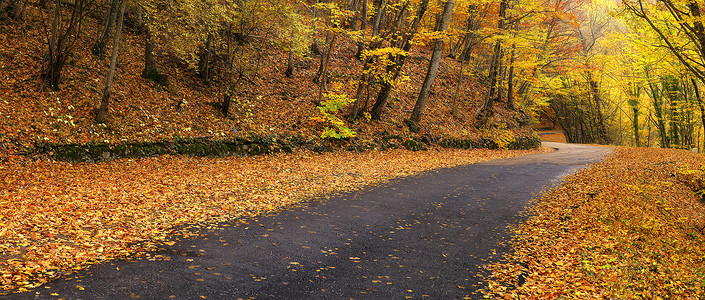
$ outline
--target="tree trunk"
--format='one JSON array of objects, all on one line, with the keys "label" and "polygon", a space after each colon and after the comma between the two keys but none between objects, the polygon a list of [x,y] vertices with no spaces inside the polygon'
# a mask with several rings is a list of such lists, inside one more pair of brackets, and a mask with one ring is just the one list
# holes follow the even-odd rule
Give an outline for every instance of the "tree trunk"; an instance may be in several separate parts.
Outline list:
[{"label": "tree trunk", "polygon": [[145,66],[142,72],[142,78],[148,78],[153,79],[159,76],[153,52],[154,50],[154,43],[151,36],[151,31],[147,25],[145,28],[145,45],[144,62]]},{"label": "tree trunk", "polygon": [[363,95],[365,88],[369,86],[370,73],[369,75],[370,70],[374,57],[368,57],[365,61],[360,79],[356,93],[355,101],[353,105],[351,110],[350,117],[353,119],[357,118],[360,114],[361,110],[361,106]]},{"label": "tree trunk", "polygon": [[[444,49],[444,38],[442,37],[435,40],[431,59],[426,76],[423,83],[410,118],[408,124],[409,127],[412,131],[417,132],[420,121],[426,105],[428,101],[428,97],[430,93],[433,84],[437,75]],[[454,4],[454,0],[449,0],[445,3],[442,16],[438,20],[438,31],[445,32],[449,26]]]},{"label": "tree trunk", "polygon": [[598,82],[593,78],[591,72],[587,72],[587,78],[590,90],[591,97],[594,103],[595,113],[597,132],[596,131],[597,136],[596,141],[601,144],[605,144],[609,143],[607,135],[606,128],[604,120],[604,116],[602,112],[602,104]]},{"label": "tree trunk", "polygon": [[378,93],[376,101],[370,113],[373,119],[378,120],[381,118],[381,114],[383,110],[384,106],[387,106],[388,98],[391,93],[393,86],[390,84],[384,84]]},{"label": "tree trunk", "polygon": [[120,42],[120,38],[122,30],[124,13],[126,4],[126,0],[122,0],[120,5],[116,31],[114,37],[112,53],[109,72],[106,81],[102,97],[100,106],[96,116],[96,123],[104,123],[108,108],[110,100],[112,85],[114,78],[117,61],[118,51]]},{"label": "tree trunk", "polygon": [[507,86],[508,86],[507,91],[507,105],[508,109],[512,110],[516,110],[515,100],[514,93],[514,78],[515,68],[514,64],[515,62],[515,58],[516,44],[512,44],[512,47],[510,57],[510,64],[508,73]]},{"label": "tree trunk", "polygon": [[461,61],[460,69],[458,77],[457,85],[452,98],[452,108],[451,115],[454,117],[458,117],[457,99],[459,95],[459,92],[461,84],[462,84],[464,68],[466,63],[467,62]]},{"label": "tree trunk", "polygon": [[221,107],[221,113],[226,117],[228,116],[230,105],[231,107],[231,99],[232,95],[229,90],[229,92],[224,95],[224,99],[222,104]]},{"label": "tree trunk", "polygon": [[[367,8],[368,4],[368,0],[362,0],[362,5],[361,3],[359,13],[361,22],[360,29],[362,32],[363,36],[364,36],[366,29],[368,15]],[[362,59],[362,55],[364,50],[364,41],[361,41],[357,43],[357,52],[356,56],[358,59]]]},{"label": "tree trunk", "polygon": [[107,21],[103,30],[100,36],[94,45],[92,49],[93,53],[97,56],[102,57],[104,53],[105,47],[112,33],[115,22],[118,13],[119,7],[118,9],[119,0],[113,0],[111,4],[110,11],[109,15],[106,15]]},{"label": "tree trunk", "polygon": [[54,18],[52,24],[51,35],[49,43],[49,48],[46,57],[46,69],[42,72],[45,77],[45,86],[47,82],[51,90],[58,90],[58,85],[62,63],[59,66],[57,59],[59,58],[58,53],[60,52],[57,46],[58,42],[58,28],[61,16],[60,12],[61,10],[61,0],[56,0],[55,5]]},{"label": "tree trunk", "polygon": [[[311,33],[313,41],[312,45],[310,46],[310,50],[313,55],[319,55],[321,54],[320,47],[319,43],[316,37],[316,23],[312,21],[312,29]],[[319,9],[315,8],[314,9],[313,15],[314,19],[318,18],[318,10]],[[319,3],[319,1],[315,0],[314,3],[315,4]]]},{"label": "tree trunk", "polygon": [[287,68],[284,74],[285,74],[286,77],[290,77],[293,75],[294,69],[293,65],[294,57],[294,51],[292,50],[291,49],[288,53],[288,57]]},{"label": "tree trunk", "polygon": [[337,34],[332,36],[329,44],[326,50],[325,55],[321,57],[321,62],[320,60],[319,68],[313,80],[316,83],[318,83],[325,80],[325,75],[326,75],[331,53],[335,45],[335,41],[337,40]]},{"label": "tree trunk", "polygon": [[213,35],[209,34],[207,38],[206,43],[204,49],[199,58],[199,73],[202,78],[207,85],[210,81],[211,61],[212,57],[213,49],[212,51],[213,45]]},{"label": "tree trunk", "polygon": [[[705,129],[705,103],[700,94],[699,88],[695,79],[691,78],[691,81],[693,85],[697,103],[698,104],[701,115],[701,124],[704,129]],[[701,151],[704,149],[700,149]]]},{"label": "tree trunk", "polygon": [[[384,108],[387,104],[389,96],[393,87],[392,85],[393,81],[397,79],[402,69],[406,59],[406,56],[397,56],[394,60],[394,64],[387,68],[387,73],[391,73],[391,80],[383,82],[375,103],[370,113],[374,119],[379,120]],[[420,22],[428,7],[428,0],[422,0],[418,7],[416,17],[411,25],[409,30],[400,37],[399,43],[403,45],[402,49],[408,52],[411,47],[411,41],[416,35]],[[397,29],[401,29],[398,25]],[[400,20],[404,18],[399,18]]]},{"label": "tree trunk", "polygon": [[[356,31],[358,30],[357,23],[360,18],[359,14],[356,13],[355,15],[350,17],[346,20],[348,26],[351,31]],[[360,0],[350,0],[348,4],[348,10],[352,12],[359,12],[360,8]]]},{"label": "tree trunk", "polygon": [[[475,19],[479,16],[477,12],[477,5],[473,4],[468,7],[469,16],[467,21],[466,30],[467,32],[464,38],[464,41],[458,43],[457,48],[464,44],[462,51],[459,56],[459,60],[461,64],[454,94],[452,100],[452,116],[458,117],[457,100],[464,75],[463,71],[465,66],[470,59],[476,40],[475,31],[480,23]],[[485,14],[489,5],[487,5],[481,15]]]},{"label": "tree trunk", "polygon": [[632,128],[634,136],[635,146],[640,148],[641,144],[640,142],[639,125],[639,114],[640,116],[639,105],[640,87],[635,83],[628,83],[628,94],[630,98],[627,102],[631,109],[633,115],[632,122]]},{"label": "tree trunk", "polygon": [[489,77],[488,93],[482,106],[475,112],[475,118],[480,125],[486,124],[492,113],[492,108],[498,96],[498,89],[499,65],[501,58],[501,53],[502,49],[500,41],[496,41],[494,46],[493,55],[490,62]]},{"label": "tree trunk", "polygon": [[[493,55],[490,62],[489,77],[489,84],[487,97],[483,104],[475,113],[475,117],[479,125],[485,125],[488,121],[490,116],[491,116],[494,103],[497,99],[498,95],[498,88],[497,88],[499,76],[499,72],[502,53],[502,46],[501,41],[496,41],[494,47]],[[504,25],[508,3],[508,0],[502,0],[500,4],[498,26],[496,27],[500,30],[506,29]]]},{"label": "tree trunk", "polygon": [[677,97],[681,92],[679,88],[679,80],[675,76],[669,75],[662,78],[662,82],[663,90],[666,94],[668,98],[668,114],[669,120],[668,125],[668,134],[671,147],[672,146],[677,146],[681,145],[679,133],[679,123],[678,125],[679,114],[676,108],[678,100]]},{"label": "tree trunk", "polygon": [[663,148],[670,148],[670,143],[667,133],[662,110],[663,106],[662,98],[663,94],[662,90],[659,90],[657,86],[652,82],[648,68],[645,68],[644,70],[646,78],[650,88],[656,120],[656,124],[660,139],[660,146]]},{"label": "tree trunk", "polygon": [[[364,90],[369,87],[369,80],[371,79],[371,75],[369,74],[372,64],[376,57],[367,57],[363,65],[362,72],[358,86],[355,99],[356,99],[352,107],[350,117],[354,119],[358,117],[362,111],[361,108]],[[375,15],[373,16],[372,33],[372,37],[378,36],[381,19],[381,15],[383,14],[383,0],[374,0],[373,4],[375,7]],[[361,60],[363,57],[363,52],[365,48],[364,42],[359,44],[357,56]],[[369,50],[373,50],[377,48],[381,41],[372,41],[372,39],[367,47]],[[365,106],[363,109],[367,106],[367,96],[365,99]],[[368,0],[364,0],[365,5]],[[366,11],[363,15],[367,15]],[[362,7],[365,9],[366,5]],[[364,23],[363,28],[366,26]]]},{"label": "tree trunk", "polygon": [[223,102],[220,109],[222,114],[226,117],[227,117],[229,113],[229,109],[231,105],[232,96],[234,95],[240,84],[245,74],[241,73],[240,73],[237,80],[229,86],[227,91],[224,96]]}]

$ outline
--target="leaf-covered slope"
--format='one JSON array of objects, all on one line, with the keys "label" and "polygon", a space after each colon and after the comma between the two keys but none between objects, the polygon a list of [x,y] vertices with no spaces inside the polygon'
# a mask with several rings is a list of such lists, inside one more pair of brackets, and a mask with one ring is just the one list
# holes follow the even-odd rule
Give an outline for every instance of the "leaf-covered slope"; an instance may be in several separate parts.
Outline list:
[{"label": "leaf-covered slope", "polygon": [[[28,6],[24,20],[0,22],[0,78],[3,83],[0,89],[0,144],[5,151],[22,151],[37,144],[110,143],[154,141],[193,137],[223,138],[274,135],[319,136],[323,125],[311,120],[319,113],[315,103],[319,89],[313,80],[319,61],[318,56],[297,59],[294,75],[290,78],[284,76],[287,54],[264,41],[250,40],[257,51],[258,70],[255,76],[249,76],[240,91],[236,93],[231,113],[226,118],[216,108],[222,99],[218,98],[216,84],[206,85],[193,70],[167,50],[158,44],[155,52],[160,70],[168,77],[168,87],[161,86],[140,76],[143,67],[144,35],[128,31],[118,57],[118,67],[106,124],[97,124],[94,120],[107,72],[108,61],[91,55],[95,32],[87,29],[100,28],[96,19],[88,17],[81,42],[67,62],[59,92],[41,91],[39,77],[41,61],[45,51],[47,38],[41,12],[37,7]],[[459,117],[450,116],[450,105],[458,71],[457,62],[445,58],[421,127],[424,134],[471,137],[481,134],[474,128],[471,116],[478,105],[482,92],[475,80],[465,80],[460,90]],[[363,120],[351,125],[361,139],[369,139],[381,132],[410,135],[402,121],[409,116],[427,65],[428,49],[414,48],[404,70],[410,78],[396,90],[380,122]],[[344,42],[334,49],[329,69],[332,82],[342,83],[341,92],[351,95],[362,63],[355,58],[356,45]],[[502,117],[510,121],[514,118],[510,114]],[[374,101],[374,91],[370,91],[370,101]]]},{"label": "leaf-covered slope", "polygon": [[491,298],[563,299],[568,298],[669,299],[702,299],[705,295],[705,230],[705,203],[702,197],[705,176],[703,155],[682,150],[643,148],[617,148],[616,153],[606,160],[569,177],[561,187],[546,194],[531,209],[532,217],[516,229],[517,236],[513,241],[514,251],[504,262],[489,265],[491,273],[487,295]]}]

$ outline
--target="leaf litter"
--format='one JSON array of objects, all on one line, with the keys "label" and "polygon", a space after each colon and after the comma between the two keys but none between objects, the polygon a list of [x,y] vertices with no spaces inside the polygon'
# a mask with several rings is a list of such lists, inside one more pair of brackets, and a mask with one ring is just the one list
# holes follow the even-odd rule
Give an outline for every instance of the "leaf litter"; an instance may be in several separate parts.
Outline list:
[{"label": "leaf litter", "polygon": [[549,150],[464,150],[439,148],[434,150],[414,152],[399,149],[386,151],[356,152],[339,151],[321,154],[305,151],[267,156],[247,157],[208,158],[167,156],[138,159],[125,159],[93,164],[24,159],[18,162],[0,164],[0,285],[5,293],[27,291],[51,280],[108,260],[132,257],[137,253],[156,250],[159,245],[171,245],[178,236],[187,236],[200,228],[199,224],[207,226],[221,222],[241,221],[268,212],[274,212],[314,197],[337,192],[349,191],[434,169],[451,167]]},{"label": "leaf litter", "polygon": [[605,160],[566,178],[562,186],[545,194],[529,209],[530,219],[512,229],[515,235],[511,243],[514,252],[505,255],[503,260],[485,265],[487,286],[483,292],[486,299],[595,299],[705,299],[705,202],[702,195],[705,190],[705,162],[703,155],[674,149],[634,148],[618,147],[615,153]]}]

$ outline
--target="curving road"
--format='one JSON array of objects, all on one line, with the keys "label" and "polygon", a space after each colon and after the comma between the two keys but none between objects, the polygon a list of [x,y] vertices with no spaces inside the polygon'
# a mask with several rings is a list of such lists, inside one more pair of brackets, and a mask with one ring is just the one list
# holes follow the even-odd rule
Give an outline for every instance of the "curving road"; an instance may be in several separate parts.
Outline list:
[{"label": "curving road", "polygon": [[544,142],[545,146],[558,149],[551,153],[531,155],[441,170],[396,180],[384,185],[342,195],[323,201],[313,201],[304,207],[285,211],[277,215],[261,217],[245,225],[210,231],[196,239],[182,241],[152,256],[161,255],[167,260],[116,261],[96,266],[69,280],[60,279],[31,292],[6,296],[11,299],[234,299],[242,298],[273,299],[473,299],[482,297],[474,292],[479,288],[478,267],[491,258],[493,251],[500,253],[510,250],[499,242],[509,239],[506,226],[524,220],[520,213],[531,198],[560,182],[560,178],[602,158],[611,148]]}]

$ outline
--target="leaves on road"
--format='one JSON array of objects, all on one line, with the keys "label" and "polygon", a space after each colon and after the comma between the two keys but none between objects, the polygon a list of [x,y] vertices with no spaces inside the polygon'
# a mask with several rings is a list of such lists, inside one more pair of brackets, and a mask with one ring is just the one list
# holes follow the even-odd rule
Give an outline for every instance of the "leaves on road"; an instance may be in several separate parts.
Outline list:
[{"label": "leaves on road", "polygon": [[324,154],[298,152],[294,154],[256,157],[204,158],[165,156],[135,160],[125,159],[96,164],[31,161],[0,165],[0,283],[4,290],[23,291],[97,262],[128,256],[137,252],[153,250],[160,244],[171,245],[177,235],[187,236],[216,222],[238,220],[266,212],[274,211],[308,198],[334,192],[357,189],[394,178],[437,168],[457,166],[495,158],[508,157],[537,151],[479,150],[437,150],[414,152],[400,150],[358,153],[340,151]]}]

